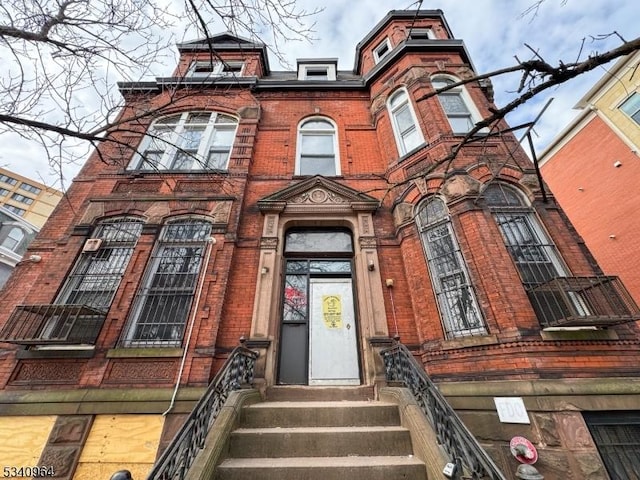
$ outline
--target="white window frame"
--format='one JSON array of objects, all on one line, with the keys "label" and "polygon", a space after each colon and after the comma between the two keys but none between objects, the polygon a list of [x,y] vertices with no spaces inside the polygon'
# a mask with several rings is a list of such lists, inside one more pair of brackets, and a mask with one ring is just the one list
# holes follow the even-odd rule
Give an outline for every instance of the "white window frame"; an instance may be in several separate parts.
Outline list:
[{"label": "white window frame", "polygon": [[[303,141],[303,136],[308,134],[311,135],[321,135],[332,136],[333,142],[334,174],[324,176],[337,176],[341,175],[340,164],[340,158],[338,144],[338,132],[336,124],[330,118],[319,116],[314,117],[307,117],[298,124],[297,131],[297,147],[296,156],[295,175],[314,175],[314,173],[301,173],[301,167],[303,156],[309,156],[313,157],[313,153],[302,151]],[[304,129],[304,125],[310,122],[325,122],[331,125],[332,129]]]},{"label": "white window frame", "polygon": [[[632,121],[638,125],[640,125],[640,92],[634,92],[625,98],[620,104],[618,108]],[[632,109],[625,108],[625,105],[633,105],[634,108]]]},{"label": "white window frame", "polygon": [[187,73],[187,77],[197,78],[220,77],[230,78],[243,76],[244,68],[244,61],[230,60],[228,61],[214,61],[213,63],[209,61],[193,61]]},{"label": "white window frame", "polygon": [[391,52],[393,47],[389,38],[385,36],[385,39],[378,44],[373,50],[373,54],[374,60],[376,64],[378,63]]},{"label": "white window frame", "polygon": [[[482,118],[480,113],[465,87],[462,85],[446,91],[437,95],[442,108],[454,134],[467,134]],[[455,130],[454,125],[451,120],[451,117],[462,118],[465,114],[449,114],[440,100],[440,96],[458,96],[462,101],[468,112],[468,117],[472,125],[468,129],[460,131]],[[434,89],[441,88],[434,85],[440,79],[456,83],[461,80],[448,74],[438,74],[431,77],[431,79]],[[479,131],[486,134],[488,130],[486,127]]]},{"label": "white window frame", "polygon": [[[336,81],[336,68],[335,64],[329,63],[300,63],[298,66],[298,80],[307,81]],[[321,79],[313,78],[313,74],[309,75],[310,72],[326,72],[326,78]]]},{"label": "white window frame", "polygon": [[[425,143],[424,136],[408,93],[405,88],[400,88],[390,95],[387,102],[387,106],[397,147],[400,156],[403,156],[419,147]],[[398,113],[402,111],[406,106],[413,122],[413,129],[408,129],[402,132],[398,120]],[[406,141],[406,135],[412,131],[416,131],[419,140],[417,144],[410,148]],[[405,96],[400,103],[393,105],[394,100],[401,96]]]},{"label": "white window frame", "polygon": [[416,40],[433,40],[437,39],[434,32],[432,28],[428,27],[422,28],[412,28],[409,34],[409,39]]},{"label": "white window frame", "polygon": [[[466,263],[459,246],[453,227],[446,203],[440,197],[431,197],[421,202],[416,208],[416,221],[420,234],[421,241],[427,262],[429,274],[436,297],[442,323],[447,338],[457,338],[467,336],[487,334],[486,325],[470,279]],[[451,248],[445,252],[437,252],[434,248],[430,234],[446,231],[440,238],[448,237],[448,241],[441,242],[439,246],[446,245]],[[431,202],[440,204],[442,209],[441,214],[434,218],[429,218],[428,206]],[[446,288],[446,283],[453,281],[457,284],[453,287]],[[473,321],[476,325],[464,325]]]},{"label": "white window frame", "polygon": [[[227,170],[237,131],[238,120],[234,117],[225,113],[189,111],[156,119],[149,127],[147,134],[141,143],[137,153],[129,164],[128,170],[171,171],[191,171],[195,170],[206,171],[214,170],[219,171]],[[181,150],[179,146],[184,137],[181,136],[184,132],[198,127],[203,132],[196,152]],[[215,145],[216,132],[233,131],[233,139],[230,145]],[[207,165],[211,153],[226,153],[226,157],[220,165],[212,166]],[[179,153],[184,153],[186,158],[192,164],[187,168],[178,168],[176,164]],[[190,116],[195,117],[209,115],[207,122],[190,122]],[[151,163],[150,156],[154,151],[158,156],[156,163]],[[160,131],[167,131],[166,139],[160,138]],[[216,123],[222,118],[234,121]],[[177,120],[165,124],[161,121],[173,119]]]}]

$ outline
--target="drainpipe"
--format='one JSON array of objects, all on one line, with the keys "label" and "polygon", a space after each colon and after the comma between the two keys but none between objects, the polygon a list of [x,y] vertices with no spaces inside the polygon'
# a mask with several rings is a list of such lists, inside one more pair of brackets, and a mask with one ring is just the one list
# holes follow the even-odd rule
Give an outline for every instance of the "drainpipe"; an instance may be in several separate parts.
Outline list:
[{"label": "drainpipe", "polygon": [[193,330],[202,292],[207,269],[210,259],[212,248],[216,241],[212,236],[207,239],[207,249],[205,253],[205,259],[203,263],[203,268],[196,294],[195,303],[192,309],[192,313],[189,324],[188,331],[180,366],[178,376],[173,393],[169,407],[161,416],[165,416],[173,409],[179,388],[185,365]]}]

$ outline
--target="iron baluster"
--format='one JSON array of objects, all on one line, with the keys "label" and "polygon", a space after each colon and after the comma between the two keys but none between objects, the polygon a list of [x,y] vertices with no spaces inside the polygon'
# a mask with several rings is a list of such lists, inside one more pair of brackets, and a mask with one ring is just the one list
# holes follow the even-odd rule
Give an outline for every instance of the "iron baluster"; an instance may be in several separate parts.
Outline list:
[{"label": "iron baluster", "polygon": [[449,456],[456,464],[458,472],[464,472],[465,478],[477,480],[505,480],[504,476],[489,456],[466,427],[418,362],[404,345],[397,342],[393,346],[380,352],[384,362],[387,380],[391,382],[400,382],[408,388],[425,414],[435,431],[437,439]]},{"label": "iron baluster", "polygon": [[253,374],[257,353],[241,346],[233,350],[221,369],[210,384],[202,398],[198,402],[185,422],[156,463],[148,476],[146,480],[183,480],[196,457],[205,445],[206,438],[214,422],[231,392],[239,389],[253,381]]}]

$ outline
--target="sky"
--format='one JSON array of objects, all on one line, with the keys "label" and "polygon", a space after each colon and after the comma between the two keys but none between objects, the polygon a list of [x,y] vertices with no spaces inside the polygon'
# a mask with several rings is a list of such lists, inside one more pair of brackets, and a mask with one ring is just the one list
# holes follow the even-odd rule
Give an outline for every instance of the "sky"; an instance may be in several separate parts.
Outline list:
[{"label": "sky", "polygon": [[[632,39],[640,35],[637,18],[640,11],[636,0],[545,0],[535,14],[522,15],[535,0],[424,0],[420,7],[424,9],[442,9],[455,38],[464,40],[478,74],[514,65],[518,60],[532,59],[532,49],[550,64],[557,65],[559,61],[569,62],[584,58],[592,52],[605,51],[618,45],[621,39],[611,36],[603,40],[594,40],[615,31],[623,38]],[[298,7],[311,11],[317,8],[324,10],[314,17],[315,43],[290,42],[282,46],[288,61],[293,66],[297,58],[338,58],[340,70],[353,70],[355,46],[391,9],[415,9],[418,3],[407,0],[298,0]],[[604,67],[577,78],[562,86],[548,91],[521,107],[506,119],[513,126],[533,120],[550,98],[554,99],[535,127],[534,144],[538,154],[579,112],[572,107],[606,71]],[[49,167],[46,156],[37,145],[6,133],[0,141],[0,165],[53,187],[61,189],[60,176]],[[513,76],[493,79],[495,102],[499,108],[514,97],[520,78]],[[198,32],[186,25],[176,24],[173,33],[179,41],[199,38]],[[68,187],[81,166],[81,162],[64,166],[64,189]],[[168,76],[175,65],[169,63],[158,67],[157,76]],[[273,56],[269,58],[273,70],[283,69]],[[211,25],[210,32],[224,31],[223,26]]]}]

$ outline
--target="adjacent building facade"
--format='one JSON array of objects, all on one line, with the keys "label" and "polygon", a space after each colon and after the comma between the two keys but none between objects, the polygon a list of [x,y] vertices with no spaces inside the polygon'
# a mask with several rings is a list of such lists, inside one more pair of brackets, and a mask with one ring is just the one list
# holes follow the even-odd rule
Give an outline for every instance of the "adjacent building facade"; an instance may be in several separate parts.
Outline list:
[{"label": "adjacent building facade", "polygon": [[636,192],[635,184],[640,175],[640,75],[637,68],[640,61],[640,53],[636,52],[618,61],[575,106],[582,111],[576,118],[552,143],[540,156],[541,170],[547,183],[603,269],[620,276],[636,300],[640,301],[640,264],[636,252],[640,230],[640,220],[636,212],[640,207],[640,197]]},{"label": "adjacent building facade", "polygon": [[42,227],[56,206],[63,197],[63,193],[55,189],[6,169],[0,166],[0,205],[35,226]]},{"label": "adjacent building facade", "polygon": [[[255,385],[264,392],[276,385],[335,386],[377,385],[385,381],[379,352],[398,336],[415,354],[472,431],[506,473],[516,469],[507,444],[514,435],[527,436],[539,449],[538,469],[548,479],[617,478],[613,472],[637,468],[637,461],[616,446],[618,437],[631,438],[630,448],[638,448],[640,407],[638,311],[618,278],[604,275],[552,197],[545,202],[533,166],[512,135],[483,132],[449,155],[493,104],[489,82],[459,83],[475,74],[463,42],[455,39],[440,10],[390,11],[357,46],[353,71],[338,70],[337,58],[299,59],[295,71],[271,71],[265,46],[227,34],[179,45],[180,60],[173,77],[119,85],[126,102],[122,116],[148,111],[112,134],[120,145],[105,144],[88,161],[28,251],[43,261],[20,264],[0,300],[0,459],[22,465],[54,465],[61,478],[104,478],[124,467],[141,479],[241,336],[260,354]],[[501,423],[496,410],[495,397],[522,397],[530,424]]]}]

